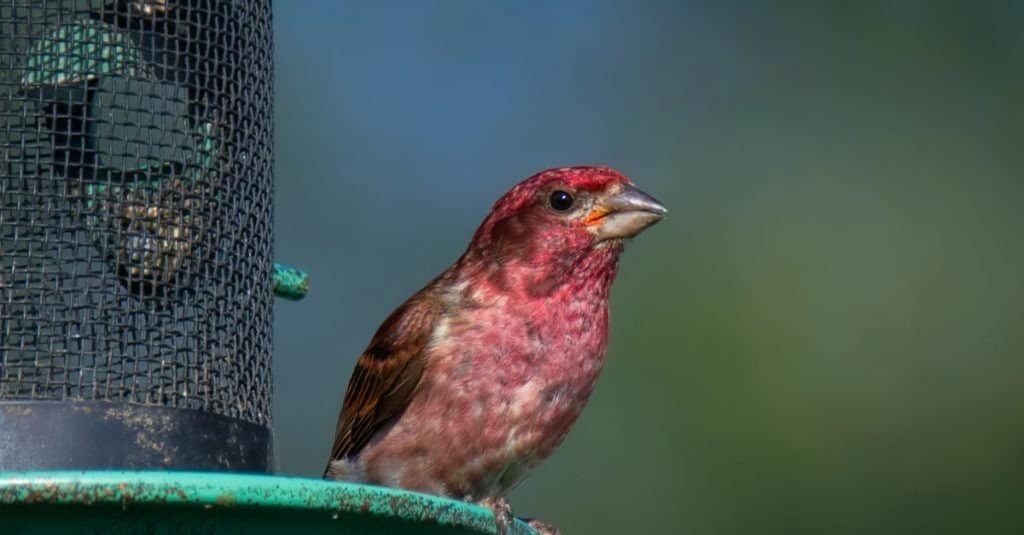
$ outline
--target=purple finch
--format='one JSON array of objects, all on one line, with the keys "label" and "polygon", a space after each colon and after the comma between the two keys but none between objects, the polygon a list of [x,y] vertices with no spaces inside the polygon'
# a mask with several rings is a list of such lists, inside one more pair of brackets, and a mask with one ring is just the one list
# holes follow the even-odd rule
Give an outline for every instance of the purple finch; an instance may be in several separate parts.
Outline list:
[{"label": "purple finch", "polygon": [[561,443],[589,398],[605,359],[608,328],[608,298],[625,240],[661,220],[667,209],[620,173],[604,167],[572,167],[547,170],[522,181],[496,202],[461,258],[394,311],[384,322],[358,360],[346,392],[325,477],[397,487],[478,502],[508,512],[504,496]]}]

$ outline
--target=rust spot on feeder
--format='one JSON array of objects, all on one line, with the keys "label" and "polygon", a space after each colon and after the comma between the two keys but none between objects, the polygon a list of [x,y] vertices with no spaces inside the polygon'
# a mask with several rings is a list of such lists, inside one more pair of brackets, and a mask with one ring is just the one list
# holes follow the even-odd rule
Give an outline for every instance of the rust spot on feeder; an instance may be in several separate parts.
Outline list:
[{"label": "rust spot on feeder", "polygon": [[230,507],[235,506],[237,501],[233,493],[228,492],[220,495],[216,498],[215,502],[217,506]]}]

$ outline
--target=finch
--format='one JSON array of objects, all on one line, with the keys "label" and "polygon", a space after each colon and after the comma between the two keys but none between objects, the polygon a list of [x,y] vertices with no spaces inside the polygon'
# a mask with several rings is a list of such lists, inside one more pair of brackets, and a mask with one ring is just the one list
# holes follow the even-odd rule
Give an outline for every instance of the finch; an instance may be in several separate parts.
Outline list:
[{"label": "finch", "polygon": [[[512,516],[505,495],[562,442],[591,394],[605,361],[608,330],[608,300],[624,242],[662,219],[667,211],[656,199],[636,188],[626,176],[610,168],[582,166],[546,170],[524,180],[499,199],[477,230],[463,256],[395,310],[379,328],[357,362],[344,397],[324,477],[401,488],[480,503],[494,510],[499,532],[504,532]],[[553,534],[556,530],[539,522],[534,525]]]}]

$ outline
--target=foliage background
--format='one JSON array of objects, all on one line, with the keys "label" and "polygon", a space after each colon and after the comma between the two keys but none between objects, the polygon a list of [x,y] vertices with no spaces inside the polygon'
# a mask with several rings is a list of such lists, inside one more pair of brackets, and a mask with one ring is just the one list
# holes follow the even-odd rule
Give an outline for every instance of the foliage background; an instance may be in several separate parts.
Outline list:
[{"label": "foliage background", "polygon": [[870,1],[820,4],[688,2],[276,2],[276,255],[311,271],[314,289],[304,302],[276,305],[276,440],[280,471],[317,477],[325,461],[341,396],[355,358],[388,312],[457,257],[494,199],[516,181],[544,167],[600,162],[622,169],[671,208],[671,217],[629,247],[614,291],[610,359],[592,402],[560,451],[514,493],[518,513],[547,519],[570,533],[809,533],[1006,532],[1021,525],[1024,349],[1024,158],[1022,148],[1024,4],[1017,2]]}]

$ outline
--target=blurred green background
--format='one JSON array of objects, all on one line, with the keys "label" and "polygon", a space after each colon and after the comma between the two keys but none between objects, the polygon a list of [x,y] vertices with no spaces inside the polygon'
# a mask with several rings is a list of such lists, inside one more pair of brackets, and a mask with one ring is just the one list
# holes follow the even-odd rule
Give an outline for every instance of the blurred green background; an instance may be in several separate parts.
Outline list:
[{"label": "blurred green background", "polygon": [[318,477],[328,454],[337,409],[355,359],[386,314],[457,257],[494,200],[512,184],[541,168],[582,163],[606,163],[622,170],[671,208],[670,218],[639,238],[626,253],[613,296],[609,363],[591,403],[562,448],[512,495],[516,513],[546,519],[569,533],[1005,533],[1021,529],[1024,479],[1024,149],[1024,3],[898,1],[788,5],[663,2],[276,2],[276,257],[310,270],[314,287],[305,302],[276,305],[276,445],[281,472]]}]

